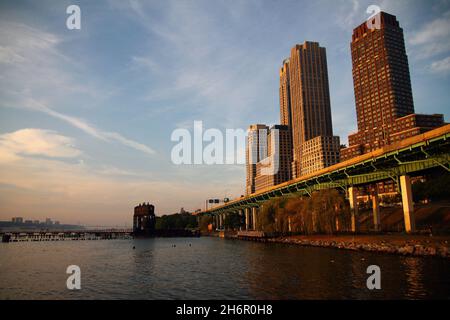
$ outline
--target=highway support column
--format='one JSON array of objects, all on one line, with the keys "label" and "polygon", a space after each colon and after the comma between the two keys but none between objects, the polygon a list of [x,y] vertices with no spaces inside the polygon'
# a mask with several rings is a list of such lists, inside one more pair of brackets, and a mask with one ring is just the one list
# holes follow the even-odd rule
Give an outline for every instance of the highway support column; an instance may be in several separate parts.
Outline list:
[{"label": "highway support column", "polygon": [[407,233],[416,232],[415,225],[415,219],[414,210],[413,197],[410,178],[408,175],[400,176],[400,187],[402,198],[402,202],[404,217],[405,230]]},{"label": "highway support column", "polygon": [[223,215],[221,214],[219,214],[219,229],[222,230],[223,226]]},{"label": "highway support column", "polygon": [[358,220],[357,222],[358,217],[358,213],[357,194],[357,188],[353,186],[352,186],[348,188],[348,193],[350,206],[351,216],[351,232],[356,233],[358,228]]},{"label": "highway support column", "polygon": [[245,230],[250,230],[250,208],[245,208]]},{"label": "highway support column", "polygon": [[257,231],[256,230],[257,226],[256,227],[256,222],[257,216],[256,218],[257,212],[257,207],[253,207],[251,208],[252,212],[252,218],[253,230]]},{"label": "highway support column", "polygon": [[380,213],[379,203],[379,199],[377,191],[374,191],[372,194],[372,203],[373,215],[374,229],[375,231],[379,231],[381,230]]}]

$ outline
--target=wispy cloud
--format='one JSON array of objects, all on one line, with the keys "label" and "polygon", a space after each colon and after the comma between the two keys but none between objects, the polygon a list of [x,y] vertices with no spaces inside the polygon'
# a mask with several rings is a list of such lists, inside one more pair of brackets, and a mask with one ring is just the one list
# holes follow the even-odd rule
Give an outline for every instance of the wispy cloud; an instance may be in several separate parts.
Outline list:
[{"label": "wispy cloud", "polygon": [[[151,201],[156,207],[156,213],[160,215],[175,212],[182,206],[189,210],[197,209],[201,202],[197,201],[207,196],[214,196],[211,192],[218,181],[205,181],[202,185],[192,188],[192,184],[178,177],[175,181],[170,181],[148,177],[142,178],[142,174],[132,172],[112,167],[107,167],[96,169],[89,165],[67,162],[51,159],[27,157],[18,159],[13,162],[3,163],[0,167],[0,219],[6,219],[13,215],[24,215],[28,218],[42,219],[44,215],[68,223],[93,223],[103,225],[130,224],[133,206],[142,201]],[[177,205],[174,198],[175,194]]]},{"label": "wispy cloud", "polygon": [[58,112],[51,109],[45,105],[34,100],[28,100],[26,107],[33,110],[45,113],[53,117],[60,119],[69,124],[98,139],[105,141],[115,141],[134,149],[145,153],[151,155],[155,154],[155,151],[151,148],[143,144],[127,138],[116,132],[106,131],[101,130],[86,122],[85,120]]},{"label": "wispy cloud", "polygon": [[361,22],[357,19],[361,17],[361,14],[365,8],[362,8],[360,1],[356,0],[349,1],[344,2],[340,1],[340,5],[338,6],[339,10],[336,14],[336,22],[343,28],[347,30],[353,28]]},{"label": "wispy cloud", "polygon": [[423,25],[422,27],[415,31],[407,38],[409,43],[414,48],[415,58],[420,59],[429,59],[444,53],[450,52],[450,11],[446,11],[439,17]]},{"label": "wispy cloud", "polygon": [[[224,126],[242,126],[248,123],[240,123],[241,119],[264,107],[276,109],[268,100],[263,98],[266,93],[261,89],[276,78],[277,66],[266,62],[271,53],[243,46],[239,37],[230,37],[244,27],[244,22],[236,19],[250,7],[257,9],[259,5],[255,2],[238,1],[231,11],[227,2],[218,2],[211,5],[206,2],[181,2],[175,1],[167,2],[163,9],[158,7],[158,17],[154,15],[154,4],[143,1],[129,1],[127,6],[121,3],[120,10],[124,13],[128,8],[128,14],[147,31],[149,39],[152,39],[152,48],[147,55],[131,57],[131,63],[140,64],[148,70],[158,71],[154,61],[159,61],[159,66],[163,71],[158,76],[158,83],[152,83],[146,94],[146,101],[156,101],[166,98],[178,98],[190,103],[190,116],[215,123],[219,121]],[[255,29],[246,29],[249,34],[259,33],[258,26],[251,26]],[[157,58],[160,54],[158,47],[164,50],[163,60]],[[170,65],[163,65],[170,59]],[[225,42],[224,38],[230,40]]]},{"label": "wispy cloud", "polygon": [[442,73],[446,74],[450,73],[450,57],[447,57],[441,60],[435,61],[431,64],[431,70],[432,72],[442,74]]},{"label": "wispy cloud", "polygon": [[420,29],[416,32],[410,37],[410,43],[414,45],[426,44],[432,42],[447,39],[450,37],[450,11],[449,11],[445,13],[444,12],[443,16],[433,20],[426,24]]},{"label": "wispy cloud", "polygon": [[94,137],[106,141],[114,141],[149,155],[156,153],[153,149],[145,145],[127,138],[117,132],[103,131],[91,125],[85,120],[64,114],[38,102],[39,96],[46,100],[50,100],[57,105],[64,103],[71,94],[80,94],[98,97],[97,89],[74,80],[67,68],[67,64],[78,66],[77,62],[60,52],[57,47],[62,41],[58,36],[29,26],[23,23],[1,22],[0,27],[0,63],[4,69],[3,75],[0,79],[0,93],[3,98],[2,107],[26,108],[45,113],[53,117],[60,119]]}]

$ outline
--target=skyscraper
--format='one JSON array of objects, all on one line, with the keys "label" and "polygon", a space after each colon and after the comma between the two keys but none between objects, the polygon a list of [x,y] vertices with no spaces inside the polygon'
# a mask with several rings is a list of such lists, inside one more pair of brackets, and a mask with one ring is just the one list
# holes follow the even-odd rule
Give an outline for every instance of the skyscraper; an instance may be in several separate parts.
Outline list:
[{"label": "skyscraper", "polygon": [[[292,173],[294,178],[331,165],[339,161],[339,137],[323,139],[319,137],[333,137],[329,89],[326,50],[316,42],[306,42],[292,48],[289,61],[284,63],[281,73],[286,66],[289,71],[288,85],[290,94],[293,152]],[[318,152],[322,154],[323,162],[319,166],[311,161],[312,156],[311,152]],[[287,108],[281,107],[282,112]],[[280,96],[280,102],[284,100]]]},{"label": "skyscraper", "polygon": [[280,184],[291,179],[291,163],[292,159],[291,154],[291,134],[288,126],[284,125],[274,125],[269,129],[266,141],[267,141],[267,156],[261,159],[256,165],[255,188],[255,192]]},{"label": "skyscraper", "polygon": [[357,119],[358,132],[349,135],[349,147],[341,150],[341,159],[346,160],[408,137],[419,134],[438,126],[443,125],[443,115],[424,115],[414,114],[414,107],[407,54],[406,53],[403,31],[395,16],[381,11],[374,19],[379,21],[379,26],[369,27],[366,21],[354,29],[351,44],[352,68]]},{"label": "skyscraper", "polygon": [[280,87],[279,91],[280,105],[280,121],[281,125],[289,126],[290,130],[292,127],[292,120],[291,105],[289,73],[289,59],[285,59],[283,62],[283,65],[280,70]]},{"label": "skyscraper", "polygon": [[255,192],[255,181],[257,172],[256,170],[256,166],[259,161],[267,157],[267,136],[269,128],[268,126],[261,124],[254,124],[249,126],[248,132],[246,150],[246,196]]}]

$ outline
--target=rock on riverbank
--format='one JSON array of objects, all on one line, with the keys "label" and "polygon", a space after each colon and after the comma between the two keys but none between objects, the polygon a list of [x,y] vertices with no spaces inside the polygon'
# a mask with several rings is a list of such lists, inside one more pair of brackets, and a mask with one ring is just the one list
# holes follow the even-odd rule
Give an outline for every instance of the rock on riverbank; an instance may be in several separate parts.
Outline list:
[{"label": "rock on riverbank", "polygon": [[359,235],[355,236],[292,236],[272,238],[266,239],[269,242],[294,244],[308,246],[327,247],[340,249],[368,251],[384,253],[405,255],[414,256],[432,256],[446,258],[450,258],[450,237],[431,237],[400,235]]}]

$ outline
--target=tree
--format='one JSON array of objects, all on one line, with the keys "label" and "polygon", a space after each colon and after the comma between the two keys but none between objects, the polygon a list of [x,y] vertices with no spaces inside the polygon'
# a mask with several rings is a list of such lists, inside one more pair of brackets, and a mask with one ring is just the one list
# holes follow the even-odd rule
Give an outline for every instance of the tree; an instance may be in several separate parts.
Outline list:
[{"label": "tree", "polygon": [[280,208],[279,204],[279,200],[274,199],[272,200],[266,201],[260,209],[259,213],[257,216],[257,222],[256,220],[257,229],[262,231],[269,232],[275,232],[276,228],[275,223],[276,215]]},{"label": "tree", "polygon": [[319,233],[332,234],[338,231],[348,230],[350,226],[350,212],[348,203],[345,199],[344,195],[333,189],[328,190],[315,191],[310,197],[295,197],[270,200],[264,203],[258,216],[257,223],[258,229],[267,232],[277,232],[281,233],[292,232],[298,232],[308,234]]},{"label": "tree", "polygon": [[450,174],[446,173],[440,175],[436,174],[427,176],[425,180],[416,182],[412,184],[413,197],[416,202],[423,200],[439,201],[442,200],[450,200],[450,188],[448,187],[450,184]]},{"label": "tree", "polygon": [[200,230],[205,232],[208,231],[208,225],[212,223],[212,217],[210,216],[202,216],[200,217],[199,228]]},{"label": "tree", "polygon": [[156,222],[155,229],[166,229],[164,230],[172,229],[170,230],[179,229],[190,229],[197,228],[198,224],[197,223],[197,217],[187,213],[180,214],[175,214],[169,215],[165,215],[156,218]]},{"label": "tree", "polygon": [[238,213],[237,213],[234,212],[227,215],[226,216],[223,223],[224,223],[224,227],[227,229],[232,229],[232,230],[241,228],[242,223],[241,218]]}]

